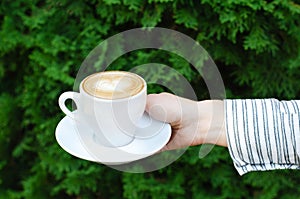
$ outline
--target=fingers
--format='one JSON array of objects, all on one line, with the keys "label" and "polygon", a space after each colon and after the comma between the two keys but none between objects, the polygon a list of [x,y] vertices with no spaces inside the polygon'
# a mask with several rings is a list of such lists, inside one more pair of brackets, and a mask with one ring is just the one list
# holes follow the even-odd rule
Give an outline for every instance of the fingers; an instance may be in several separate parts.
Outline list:
[{"label": "fingers", "polygon": [[185,148],[192,145],[195,135],[197,132],[197,121],[198,113],[197,102],[193,101],[171,94],[167,93],[163,93],[159,94],[152,94],[148,95],[147,99],[146,110],[152,118],[171,124],[172,128],[172,135],[169,142],[160,152],[162,151]]},{"label": "fingers", "polygon": [[176,133],[174,136],[173,134],[170,140],[159,152],[174,150],[180,149],[184,149],[190,146],[191,146],[192,141],[192,137],[187,138],[183,138],[181,134],[180,136],[180,133]]},{"label": "fingers", "polygon": [[170,123],[174,123],[178,121],[180,121],[182,113],[180,101],[179,97],[176,96],[168,93],[162,93],[158,94],[152,94],[148,95],[147,99],[146,110],[149,114],[149,115],[155,119],[165,122]]}]

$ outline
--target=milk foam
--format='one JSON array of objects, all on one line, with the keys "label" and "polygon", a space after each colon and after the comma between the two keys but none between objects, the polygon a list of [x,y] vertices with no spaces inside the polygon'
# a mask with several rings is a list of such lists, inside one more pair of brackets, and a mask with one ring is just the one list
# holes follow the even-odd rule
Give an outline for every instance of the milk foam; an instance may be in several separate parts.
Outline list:
[{"label": "milk foam", "polygon": [[127,72],[113,71],[105,71],[107,72],[97,73],[92,75],[86,78],[83,83],[83,88],[87,93],[91,95],[99,98],[110,99],[119,99],[129,97],[137,94],[142,90],[144,86],[143,82],[139,76]]}]

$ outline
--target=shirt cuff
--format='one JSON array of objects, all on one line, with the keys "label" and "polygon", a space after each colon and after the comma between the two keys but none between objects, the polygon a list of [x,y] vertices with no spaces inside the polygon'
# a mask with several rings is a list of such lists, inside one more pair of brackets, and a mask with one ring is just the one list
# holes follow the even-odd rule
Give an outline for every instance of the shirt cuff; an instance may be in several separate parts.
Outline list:
[{"label": "shirt cuff", "polygon": [[224,100],[225,110],[225,124],[227,140],[229,152],[235,167],[240,175],[242,175],[251,171],[261,171],[279,169],[300,169],[300,163],[299,157],[300,151],[300,132],[299,127],[300,101],[295,100],[289,101],[279,101],[275,99],[241,99],[239,100]]}]

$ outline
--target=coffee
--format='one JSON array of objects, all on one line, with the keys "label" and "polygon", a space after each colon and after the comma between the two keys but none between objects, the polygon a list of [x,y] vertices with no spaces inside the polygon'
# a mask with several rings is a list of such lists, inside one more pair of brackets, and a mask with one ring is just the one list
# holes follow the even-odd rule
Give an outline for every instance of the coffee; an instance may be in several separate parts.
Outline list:
[{"label": "coffee", "polygon": [[87,77],[83,82],[82,86],[85,92],[89,94],[98,98],[107,99],[111,100],[112,99],[120,99],[129,97],[137,94],[144,88],[144,83],[142,79],[137,75],[131,73],[120,71],[107,71],[105,72],[97,73]]}]

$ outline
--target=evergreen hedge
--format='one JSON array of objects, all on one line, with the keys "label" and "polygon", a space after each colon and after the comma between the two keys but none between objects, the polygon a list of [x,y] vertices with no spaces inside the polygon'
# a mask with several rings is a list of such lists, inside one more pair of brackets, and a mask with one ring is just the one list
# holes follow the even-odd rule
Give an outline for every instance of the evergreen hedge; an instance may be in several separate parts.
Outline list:
[{"label": "evergreen hedge", "polygon": [[[36,0],[20,1],[1,0],[0,5],[0,154],[0,198],[25,199],[45,198],[187,198],[299,198],[300,171],[283,170],[279,171],[255,172],[240,177],[234,168],[226,148],[215,147],[209,155],[202,159],[198,158],[199,147],[191,147],[181,158],[171,165],[158,171],[142,174],[123,173],[105,166],[78,159],[68,154],[59,147],[54,137],[55,127],[64,116],[58,107],[57,100],[60,93],[73,88],[74,80],[81,63],[90,51],[103,40],[117,33],[133,28],[158,26],[179,31],[197,40],[209,53],[215,61],[221,72],[225,85],[228,98],[258,98],[299,99],[300,93],[299,79],[300,73],[300,4],[299,0],[276,0],[272,1],[260,0],[203,0],[197,1],[185,0],[81,0],[77,1],[65,0],[50,0],[44,1]],[[119,69],[126,70],[132,64],[136,65],[153,60],[163,60],[183,74],[197,88],[199,100],[208,97],[200,92],[205,86],[195,72],[183,61],[170,56],[166,59],[164,54],[156,51],[141,51],[120,58],[115,64]],[[163,88],[153,87],[150,92],[161,92]]]}]

